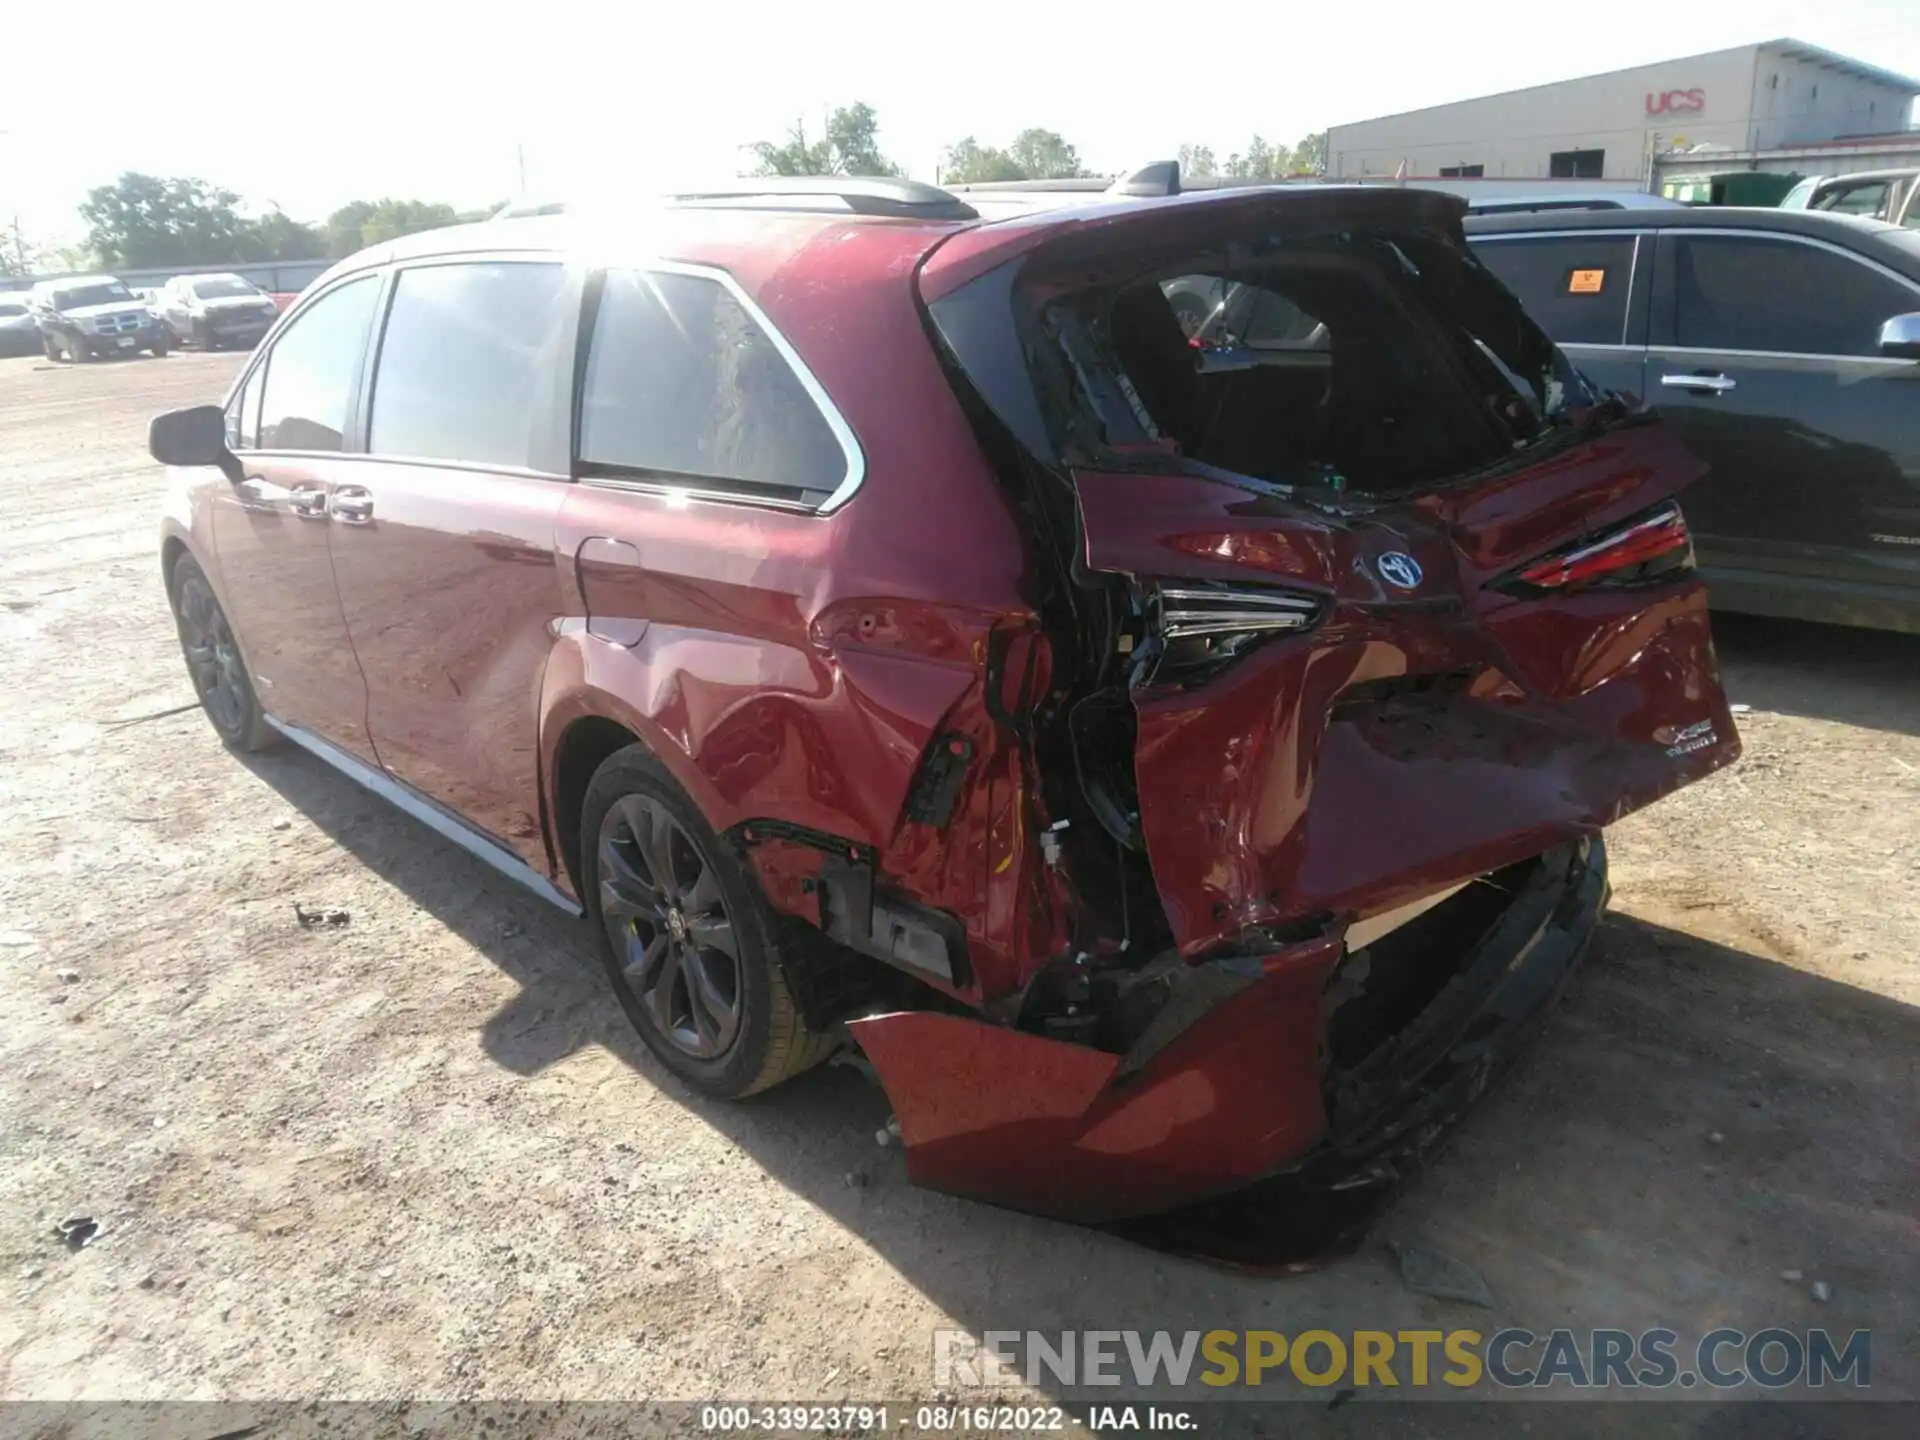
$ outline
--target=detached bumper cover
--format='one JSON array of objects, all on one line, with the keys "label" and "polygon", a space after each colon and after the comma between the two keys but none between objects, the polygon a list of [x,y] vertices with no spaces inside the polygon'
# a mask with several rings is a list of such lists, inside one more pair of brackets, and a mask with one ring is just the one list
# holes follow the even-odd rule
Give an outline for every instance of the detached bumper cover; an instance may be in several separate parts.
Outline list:
[{"label": "detached bumper cover", "polygon": [[1367,1225],[1516,1054],[1590,944],[1607,898],[1605,851],[1598,837],[1548,851],[1466,955],[1434,955],[1452,977],[1417,1017],[1347,1070],[1326,1074],[1322,1064],[1325,985],[1342,951],[1337,942],[1315,941],[1255,960],[1212,962],[1221,999],[1147,1055],[1121,1056],[942,1013],[905,1012],[855,1021],[852,1033],[876,1067],[900,1122],[910,1176],[915,1183],[1016,1208],[1111,1228],[1143,1243],[1254,1268],[1282,1268],[1339,1253],[1358,1239]]}]

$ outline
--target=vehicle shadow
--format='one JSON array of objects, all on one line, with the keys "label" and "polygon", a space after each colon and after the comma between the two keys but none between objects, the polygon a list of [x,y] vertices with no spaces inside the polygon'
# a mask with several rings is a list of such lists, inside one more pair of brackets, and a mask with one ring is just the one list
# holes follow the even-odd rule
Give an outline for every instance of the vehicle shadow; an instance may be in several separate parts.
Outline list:
[{"label": "vehicle shadow", "polygon": [[[518,996],[482,1024],[480,1044],[506,1070],[529,1076],[589,1045],[605,1047],[650,1086],[743,1149],[763,1171],[850,1230],[966,1331],[1333,1329],[1621,1327],[1665,1326],[1693,1338],[1718,1325],[1865,1328],[1890,1337],[1920,1330],[1920,1246],[1915,1246],[1910,1160],[1920,1145],[1914,1098],[1920,1010],[1714,942],[1617,914],[1534,1045],[1352,1259],[1286,1281],[1243,1275],[1146,1251],[1100,1233],[920,1190],[907,1184],[899,1151],[875,1144],[889,1110],[881,1092],[851,1068],[825,1067],[742,1105],[708,1101],[666,1074],[628,1028],[594,960],[585,929],[300,751],[250,758],[265,783],[520,985]],[[1416,1235],[1480,1270],[1498,1300],[1493,1311],[1412,1294],[1400,1281],[1384,1242]],[[1874,1357],[1877,1394],[1920,1394],[1920,1376],[1890,1343]],[[1421,1433],[1468,1433],[1491,1419],[1476,1406],[1420,1409]],[[1066,1388],[1039,1376],[1062,1399],[1112,1399],[1116,1391]],[[924,1393],[936,1388],[931,1335],[921,1365]],[[1815,1278],[1833,1287],[1831,1305],[1809,1297]],[[1204,1393],[1206,1400],[1255,1398],[1236,1388]],[[1705,1412],[1691,1405],[1685,1431],[1696,1434]],[[1285,1381],[1294,1397],[1325,1398]]]},{"label": "vehicle shadow", "polygon": [[1712,619],[1716,646],[1730,699],[1764,710],[1920,736],[1920,635],[1717,612]]}]

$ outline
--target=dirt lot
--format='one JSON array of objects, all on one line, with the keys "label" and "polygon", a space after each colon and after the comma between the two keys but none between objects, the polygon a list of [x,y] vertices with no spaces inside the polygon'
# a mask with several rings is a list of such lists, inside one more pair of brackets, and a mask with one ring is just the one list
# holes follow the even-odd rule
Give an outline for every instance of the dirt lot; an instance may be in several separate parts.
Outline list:
[{"label": "dirt lot", "polygon": [[[1493,1312],[1410,1294],[1382,1245],[1330,1270],[1286,1280],[1244,1278],[1141,1251],[1102,1236],[915,1190],[875,1139],[884,1099],[853,1072],[830,1068],[746,1106],[708,1103],[668,1079],[626,1029],[577,926],[299,752],[235,761],[190,703],[156,569],[160,476],[143,452],[151,412],[220,395],[235,357],[185,355],[89,368],[0,364],[0,1397],[925,1397],[935,1326],[971,1329],[1604,1326],[1873,1328],[1875,1393],[1920,1396],[1920,1092],[1920,640],[1729,620],[1721,647],[1748,748],[1738,767],[1619,826],[1613,837],[1615,909],[1602,946],[1527,1059],[1381,1229],[1381,1238],[1419,1235],[1479,1269],[1499,1300]],[[51,1231],[75,1212],[99,1218],[101,1239],[69,1253]],[[346,908],[347,928],[301,931],[294,903]]]}]

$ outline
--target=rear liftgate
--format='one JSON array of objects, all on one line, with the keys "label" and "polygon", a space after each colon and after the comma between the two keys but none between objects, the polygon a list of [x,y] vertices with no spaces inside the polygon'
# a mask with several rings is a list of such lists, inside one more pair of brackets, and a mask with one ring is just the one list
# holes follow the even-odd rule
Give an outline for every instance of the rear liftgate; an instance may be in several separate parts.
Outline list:
[{"label": "rear liftgate", "polygon": [[[1463,249],[1456,201],[1375,191],[1284,203],[1263,196],[1105,212],[1034,238],[973,231],[935,254],[922,276],[922,297],[1034,535],[1054,681],[1028,717],[1060,886],[1086,910],[1072,949],[1036,971],[1012,1026],[924,1011],[870,1017],[852,1027],[893,1100],[916,1182],[1249,1266],[1285,1266],[1347,1244],[1510,1056],[1588,944],[1606,898],[1601,828],[1738,754],[1676,494],[1701,470],[1662,428],[1586,387]],[[1311,316],[1265,353],[1230,331],[1190,346],[1172,324],[1162,284],[1188,271],[1212,276],[1227,305],[1274,294]]]}]

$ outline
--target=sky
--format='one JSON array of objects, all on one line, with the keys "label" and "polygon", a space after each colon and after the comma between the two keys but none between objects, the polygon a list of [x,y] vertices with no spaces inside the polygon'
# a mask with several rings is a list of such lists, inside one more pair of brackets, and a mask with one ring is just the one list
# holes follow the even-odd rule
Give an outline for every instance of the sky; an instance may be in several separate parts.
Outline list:
[{"label": "sky", "polygon": [[[1027,125],[1057,130],[1102,174],[1173,155],[1184,142],[1210,145],[1222,159],[1257,133],[1284,144],[1327,125],[1788,35],[1904,74],[1920,75],[1920,0],[1694,0],[1614,0],[1586,12],[1527,0],[1465,0],[1446,6],[1289,5],[1222,0],[1209,4],[1087,6],[989,0],[932,6],[850,0],[623,6],[608,0],[452,6],[407,0],[95,1],[81,18],[57,5],[9,6],[0,92],[0,225],[16,215],[32,243],[69,244],[84,231],[74,211],[89,189],[127,170],[200,177],[241,193],[251,214],[277,206],[298,219],[316,220],[350,199],[390,196],[481,206],[526,191],[543,196],[658,191],[740,173],[745,147],[802,121],[814,132],[829,107],[864,100],[879,112],[881,149],[918,178],[932,179],[946,147],[966,135],[1001,146]],[[147,76],[116,105],[101,80],[131,64]]]}]

